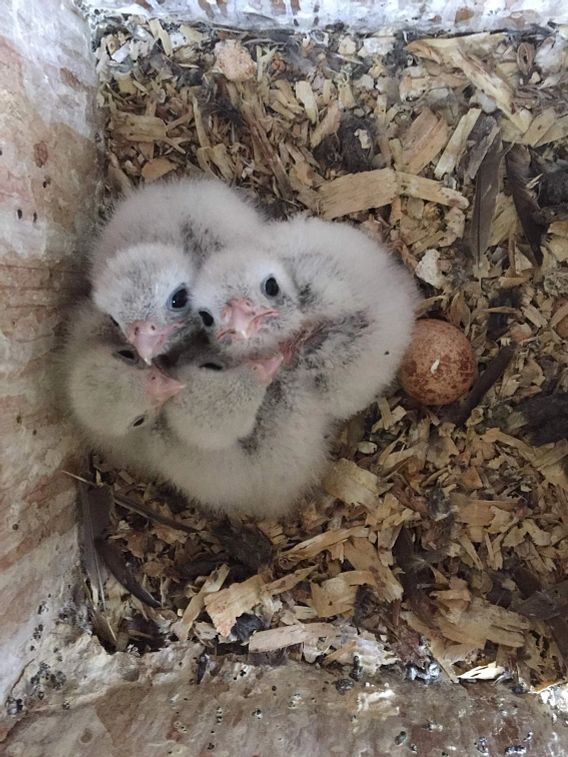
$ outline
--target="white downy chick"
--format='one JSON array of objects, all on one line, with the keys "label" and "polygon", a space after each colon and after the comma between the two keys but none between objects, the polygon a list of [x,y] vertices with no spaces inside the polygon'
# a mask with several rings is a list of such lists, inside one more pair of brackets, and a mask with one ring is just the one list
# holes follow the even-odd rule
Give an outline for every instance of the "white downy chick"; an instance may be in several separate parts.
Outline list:
[{"label": "white downy chick", "polygon": [[263,219],[244,194],[214,179],[190,179],[186,178],[153,183],[135,190],[118,203],[109,222],[94,245],[91,256],[92,298],[96,305],[113,318],[146,362],[168,350],[190,318],[191,289],[197,268],[211,252],[229,243],[254,239],[263,224]]},{"label": "white downy chick", "polygon": [[[321,403],[314,401],[313,393],[305,390],[306,383],[299,369],[282,371],[273,380],[256,415],[256,421],[251,432],[228,447],[206,450],[193,444],[191,436],[184,435],[187,424],[180,423],[175,407],[178,403],[178,397],[163,408],[166,424],[175,428],[174,436],[162,435],[163,445],[155,450],[159,456],[162,474],[185,495],[214,510],[229,513],[237,511],[260,518],[277,518],[286,515],[320,480],[327,466],[332,425],[327,412],[322,412]],[[222,405],[212,405],[209,412],[210,423],[224,428],[225,412]]]},{"label": "white downy chick", "polygon": [[185,387],[181,382],[165,374],[155,365],[149,367],[144,364],[129,345],[125,344],[120,332],[108,317],[88,303],[76,309],[70,319],[70,327],[61,357],[59,374],[66,407],[88,442],[96,448],[112,456],[115,462],[134,464],[138,469],[145,463],[142,459],[142,434],[155,423],[162,405]]},{"label": "white downy chick", "polygon": [[162,243],[146,243],[128,246],[109,259],[93,280],[92,300],[102,312],[110,314],[128,342],[132,344],[143,360],[149,364],[153,358],[166,350],[175,339],[197,322],[191,318],[189,289],[195,270],[191,258],[175,246]]},{"label": "white downy chick", "polygon": [[345,223],[333,223],[315,219],[297,218],[292,221],[270,225],[256,247],[232,246],[208,259],[200,271],[194,286],[193,303],[209,333],[215,337],[226,352],[234,356],[271,354],[278,350],[287,350],[303,364],[323,402],[335,419],[344,419],[366,407],[393,379],[410,339],[414,321],[417,292],[411,277],[383,248],[360,231]]},{"label": "white downy chick", "polygon": [[208,334],[217,341],[225,353],[237,359],[249,356],[263,356],[277,352],[281,343],[300,330],[305,319],[301,306],[302,294],[293,275],[293,266],[280,254],[270,237],[264,234],[258,237],[254,244],[232,245],[210,257],[201,268],[194,285],[192,304]]}]

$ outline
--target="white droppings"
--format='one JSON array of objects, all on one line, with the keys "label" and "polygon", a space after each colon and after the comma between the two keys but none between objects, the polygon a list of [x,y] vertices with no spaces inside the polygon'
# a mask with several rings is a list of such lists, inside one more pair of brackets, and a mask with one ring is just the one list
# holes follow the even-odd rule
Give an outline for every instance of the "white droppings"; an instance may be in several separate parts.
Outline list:
[{"label": "white droppings", "polygon": [[[373,705],[377,705],[379,703],[385,703],[389,702],[389,710],[391,706],[389,701],[394,697],[394,692],[388,688],[383,689],[385,690],[360,693],[357,698],[357,711],[361,712],[369,710]],[[398,712],[398,707],[394,707]]]},{"label": "white droppings", "polygon": [[430,368],[430,372],[431,372],[433,376],[437,371],[439,367],[440,363],[440,359],[436,359],[432,364]]}]

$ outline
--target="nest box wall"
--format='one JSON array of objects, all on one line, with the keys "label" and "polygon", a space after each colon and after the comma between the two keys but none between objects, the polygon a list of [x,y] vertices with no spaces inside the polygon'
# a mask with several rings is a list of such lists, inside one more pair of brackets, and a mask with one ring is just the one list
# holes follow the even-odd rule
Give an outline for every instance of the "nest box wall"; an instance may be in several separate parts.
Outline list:
[{"label": "nest box wall", "polygon": [[96,159],[94,117],[95,72],[86,23],[69,1],[48,4],[40,0],[23,3],[9,0],[0,9],[0,87],[3,105],[0,115],[0,271],[3,304],[0,316],[1,367],[0,378],[1,457],[0,482],[0,635],[0,689],[8,690],[34,652],[39,639],[52,623],[68,591],[69,577],[77,562],[73,481],[59,472],[73,444],[55,410],[50,378],[57,335],[64,313],[64,306],[77,280],[76,263],[81,241],[95,214]]},{"label": "nest box wall", "polygon": [[121,12],[163,18],[179,18],[239,26],[245,28],[257,27],[291,26],[302,28],[332,24],[340,22],[359,29],[373,31],[383,28],[395,30],[449,31],[459,33],[500,29],[521,29],[534,24],[543,24],[552,19],[557,23],[567,23],[568,9],[564,0],[414,0],[248,0],[139,0],[128,1],[120,0],[81,0],[84,7],[105,12]]}]

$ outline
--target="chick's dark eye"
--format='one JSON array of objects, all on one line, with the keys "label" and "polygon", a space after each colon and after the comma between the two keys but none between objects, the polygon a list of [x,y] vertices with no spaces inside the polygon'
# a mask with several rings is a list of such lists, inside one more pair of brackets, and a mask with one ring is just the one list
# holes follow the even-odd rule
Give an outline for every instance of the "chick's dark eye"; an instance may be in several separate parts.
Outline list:
[{"label": "chick's dark eye", "polygon": [[220,365],[215,363],[209,362],[201,365],[200,367],[203,369],[218,371],[222,371],[224,367]]},{"label": "chick's dark eye", "polygon": [[138,417],[131,423],[132,427],[139,427],[143,425],[145,421],[145,416],[143,415]]},{"label": "chick's dark eye", "polygon": [[280,291],[280,288],[276,279],[272,275],[264,281],[263,286],[263,290],[265,294],[269,297],[273,297],[277,296]]},{"label": "chick's dark eye", "polygon": [[129,349],[124,349],[115,351],[114,356],[128,363],[136,364],[137,360],[137,356],[135,352]]},{"label": "chick's dark eye", "polygon": [[210,327],[212,326],[214,322],[214,318],[213,317],[208,311],[204,310],[200,310],[199,315],[203,323],[206,327]]},{"label": "chick's dark eye", "polygon": [[169,305],[170,309],[175,310],[180,310],[186,307],[188,302],[189,297],[187,288],[183,286],[177,289],[173,294],[170,299]]}]

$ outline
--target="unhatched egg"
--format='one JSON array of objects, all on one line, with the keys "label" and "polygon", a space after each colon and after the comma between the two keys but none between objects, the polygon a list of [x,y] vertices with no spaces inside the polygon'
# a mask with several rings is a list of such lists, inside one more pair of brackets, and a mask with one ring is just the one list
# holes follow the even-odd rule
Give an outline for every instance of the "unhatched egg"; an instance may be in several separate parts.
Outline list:
[{"label": "unhatched egg", "polygon": [[403,361],[399,375],[401,385],[410,396],[427,405],[445,405],[455,401],[464,395],[471,385],[475,374],[475,360],[470,342],[461,331],[448,322],[430,319],[417,320],[412,341]]}]

